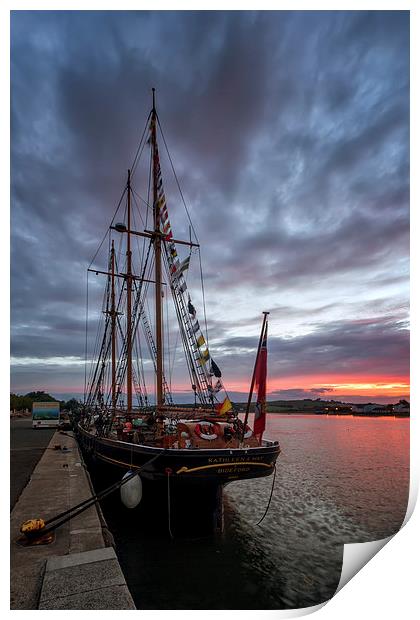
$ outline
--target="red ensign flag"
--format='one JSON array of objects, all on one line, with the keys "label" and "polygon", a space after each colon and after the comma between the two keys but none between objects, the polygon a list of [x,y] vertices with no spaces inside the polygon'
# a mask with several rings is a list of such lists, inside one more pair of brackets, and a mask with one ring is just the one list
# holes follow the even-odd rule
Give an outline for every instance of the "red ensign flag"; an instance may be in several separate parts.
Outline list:
[{"label": "red ensign flag", "polygon": [[267,368],[267,323],[265,329],[257,361],[255,373],[255,387],[257,391],[257,401],[255,407],[254,430],[255,436],[262,435],[265,429],[266,417],[266,390]]}]

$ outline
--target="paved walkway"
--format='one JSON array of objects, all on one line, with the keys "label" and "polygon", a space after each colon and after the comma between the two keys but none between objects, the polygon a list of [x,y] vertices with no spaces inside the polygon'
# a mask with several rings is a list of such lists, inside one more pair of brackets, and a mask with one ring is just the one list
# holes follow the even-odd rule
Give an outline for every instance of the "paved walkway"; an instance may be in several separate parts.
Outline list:
[{"label": "paved walkway", "polygon": [[49,545],[22,547],[16,543],[20,526],[25,520],[38,517],[46,520],[68,509],[92,495],[88,476],[83,464],[76,441],[72,436],[55,433],[15,506],[11,515],[11,609],[136,609],[133,602],[113,549],[105,544],[102,525],[95,505],[56,530],[54,542]]},{"label": "paved walkway", "polygon": [[42,456],[51,439],[54,434],[55,430],[46,428],[33,430],[31,417],[24,418],[11,418],[10,423],[10,507],[11,511],[16,503],[21,493],[27,484],[36,465]]}]

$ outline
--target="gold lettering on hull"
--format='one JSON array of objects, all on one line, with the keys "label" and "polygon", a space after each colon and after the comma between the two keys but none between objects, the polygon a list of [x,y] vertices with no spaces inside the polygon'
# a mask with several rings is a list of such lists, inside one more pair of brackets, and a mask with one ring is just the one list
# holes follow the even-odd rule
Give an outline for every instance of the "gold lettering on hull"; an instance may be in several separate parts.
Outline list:
[{"label": "gold lettering on hull", "polygon": [[221,464],[240,463],[245,462],[257,463],[263,460],[263,456],[254,456],[250,458],[249,456],[239,457],[208,457],[208,463],[217,463]]},{"label": "gold lettering on hull", "polygon": [[249,467],[240,467],[236,468],[219,468],[217,471],[218,474],[227,474],[249,472],[251,468]]}]

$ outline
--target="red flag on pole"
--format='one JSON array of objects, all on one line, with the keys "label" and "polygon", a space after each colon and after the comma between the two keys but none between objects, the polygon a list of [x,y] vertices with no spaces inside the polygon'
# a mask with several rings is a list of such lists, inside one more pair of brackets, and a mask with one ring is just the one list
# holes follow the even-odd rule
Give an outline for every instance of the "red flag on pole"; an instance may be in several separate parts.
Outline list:
[{"label": "red flag on pole", "polygon": [[266,390],[267,368],[267,322],[266,324],[265,329],[256,365],[255,374],[255,387],[257,391],[257,401],[255,407],[254,430],[254,435],[261,437],[265,429],[266,419]]}]

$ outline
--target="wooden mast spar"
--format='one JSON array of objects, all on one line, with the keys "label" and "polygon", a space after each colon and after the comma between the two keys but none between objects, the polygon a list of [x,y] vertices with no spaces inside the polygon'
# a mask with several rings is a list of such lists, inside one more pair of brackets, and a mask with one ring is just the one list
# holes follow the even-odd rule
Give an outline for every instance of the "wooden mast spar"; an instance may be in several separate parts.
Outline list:
[{"label": "wooden mast spar", "polygon": [[160,206],[158,203],[158,193],[157,189],[158,179],[158,151],[156,135],[156,127],[157,117],[155,105],[155,88],[152,89],[153,99],[153,103],[151,125],[151,133],[153,164],[153,202],[154,224],[154,241],[155,264],[155,313],[156,335],[156,348],[157,352],[156,367],[156,402],[157,410],[161,409],[164,403],[163,388],[163,363],[162,346],[163,342],[162,333],[162,290],[161,286],[162,270],[161,250],[160,213]]},{"label": "wooden mast spar", "polygon": [[132,318],[132,264],[131,241],[131,171],[128,169],[127,190],[127,250],[126,254],[127,258],[127,272],[126,276],[127,288],[127,324],[126,328],[127,348],[127,413],[132,413],[132,328],[131,324]]},{"label": "wooden mast spar", "polygon": [[112,337],[111,346],[111,362],[112,384],[112,407],[113,413],[115,416],[116,402],[116,319],[115,296],[115,255],[114,242],[112,239],[111,256],[111,339]]},{"label": "wooden mast spar", "polygon": [[[158,196],[159,159],[156,130],[157,118],[155,103],[155,91],[153,87],[153,106],[151,116],[151,137],[150,141],[152,149],[153,212],[154,230],[135,231],[131,227],[131,170],[128,170],[127,183],[127,225],[110,226],[110,229],[127,234],[126,249],[126,273],[116,273],[115,249],[112,241],[110,267],[108,271],[89,268],[90,272],[107,275],[111,278],[111,309],[109,313],[111,317],[111,397],[114,414],[117,406],[116,318],[119,313],[116,309],[115,296],[115,278],[125,278],[127,296],[126,319],[126,357],[127,363],[126,372],[127,414],[132,413],[133,402],[132,345],[133,338],[132,325],[132,297],[134,280],[155,283],[155,312],[156,334],[156,402],[157,410],[162,409],[164,402],[163,377],[163,342],[162,307],[162,286],[166,284],[162,279],[162,240],[164,236],[160,229],[160,206]],[[131,235],[136,235],[148,238],[153,242],[155,259],[155,279],[151,280],[134,275],[132,269]],[[199,243],[171,238],[171,243],[185,245],[192,247],[199,247]]]}]

